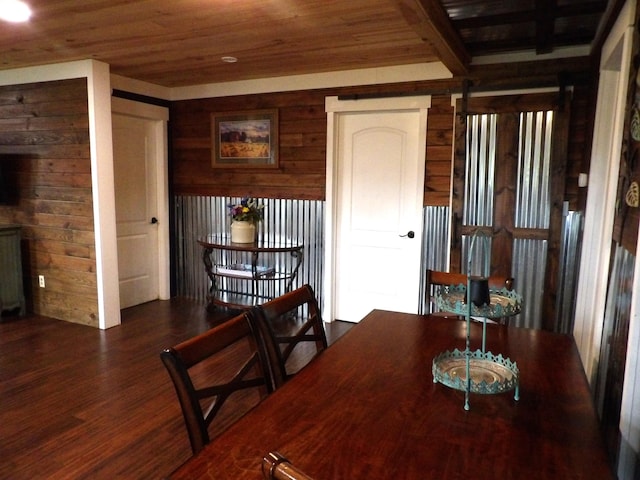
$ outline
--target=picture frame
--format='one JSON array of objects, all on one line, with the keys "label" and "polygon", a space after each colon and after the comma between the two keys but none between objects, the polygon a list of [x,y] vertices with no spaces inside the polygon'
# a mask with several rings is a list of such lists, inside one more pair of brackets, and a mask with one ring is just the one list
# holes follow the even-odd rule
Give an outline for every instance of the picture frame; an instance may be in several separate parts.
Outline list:
[{"label": "picture frame", "polygon": [[212,161],[212,168],[278,168],[278,145],[279,141],[278,128],[278,109],[273,109],[241,112],[211,113]]}]

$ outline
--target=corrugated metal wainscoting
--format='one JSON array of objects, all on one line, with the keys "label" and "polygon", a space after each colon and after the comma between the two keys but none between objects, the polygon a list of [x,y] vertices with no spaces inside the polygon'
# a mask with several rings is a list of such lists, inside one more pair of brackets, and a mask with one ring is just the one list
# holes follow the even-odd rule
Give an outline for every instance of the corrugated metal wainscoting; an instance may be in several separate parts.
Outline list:
[{"label": "corrugated metal wainscoting", "polygon": [[[202,260],[202,250],[196,240],[212,232],[225,233],[229,232],[230,220],[226,210],[229,204],[238,202],[240,198],[203,196],[177,196],[175,200],[176,210],[176,246],[177,294],[206,303],[209,286],[209,280],[205,272]],[[283,238],[296,240],[304,244],[304,258],[294,288],[307,283],[313,287],[322,307],[324,268],[324,201],[316,201],[279,199],[258,199],[265,207],[265,218],[259,234],[271,239]],[[574,303],[581,239],[582,213],[566,212],[563,228],[563,242],[560,262],[557,331],[570,332],[573,324]],[[427,268],[448,271],[450,207],[425,207],[423,214],[424,227],[421,266],[421,271],[425,273]],[[424,274],[421,279],[419,313],[429,313]],[[514,261],[514,269],[523,276],[528,269],[520,269],[518,263]],[[526,298],[534,293],[528,291],[520,292]]]},{"label": "corrugated metal wainscoting", "polygon": [[569,334],[573,332],[575,309],[575,302],[577,291],[577,284],[581,254],[584,212],[568,211],[568,201],[563,204],[563,219],[562,239],[558,273],[558,294],[556,306],[556,331],[560,333]]},{"label": "corrugated metal wainscoting", "polygon": [[[558,276],[558,291],[556,315],[556,331],[563,333],[570,333],[573,329],[579,262],[582,240],[583,212],[568,211],[568,203],[564,204],[564,217],[562,229],[562,243],[559,261]],[[432,297],[436,292],[426,292],[426,279],[424,273],[428,269],[448,271],[449,251],[449,219],[450,211],[449,207],[425,207],[423,214],[424,229],[422,251],[422,272],[419,307],[419,313],[430,313],[430,306],[426,300]],[[534,270],[522,258],[526,259],[528,255],[522,254],[514,255],[512,275],[515,273],[521,279]],[[536,298],[541,293],[533,290],[539,288],[539,282],[521,282],[516,287],[517,291],[525,298]],[[537,322],[525,322],[512,322],[513,325],[538,328]],[[540,312],[529,311],[524,313],[533,318],[539,318]],[[526,241],[522,241],[515,247],[525,251]],[[530,288],[521,290],[522,285]],[[466,263],[466,250],[463,254]]]},{"label": "corrugated metal wainscoting", "polygon": [[[209,288],[209,282],[202,259],[202,249],[196,241],[210,233],[228,233],[231,221],[228,212],[228,205],[237,203],[242,199],[234,197],[191,196],[175,196],[176,218],[176,248],[177,290],[178,294],[205,303]],[[321,305],[322,301],[324,238],[324,201],[316,201],[281,199],[266,199],[258,198],[258,202],[264,204],[264,219],[259,228],[259,235],[267,239],[284,239],[296,241],[304,244],[304,257],[293,288],[308,284],[312,286]],[[285,292],[274,292],[275,296]],[[282,261],[287,261],[283,255]]]},{"label": "corrugated metal wainscoting", "polygon": [[421,314],[431,313],[432,309],[430,303],[427,299],[431,298],[435,295],[434,291],[426,293],[426,269],[442,271],[448,271],[449,253],[449,240],[450,208],[441,206],[428,206],[423,209],[423,229],[421,271],[422,272],[420,289],[419,312]]}]

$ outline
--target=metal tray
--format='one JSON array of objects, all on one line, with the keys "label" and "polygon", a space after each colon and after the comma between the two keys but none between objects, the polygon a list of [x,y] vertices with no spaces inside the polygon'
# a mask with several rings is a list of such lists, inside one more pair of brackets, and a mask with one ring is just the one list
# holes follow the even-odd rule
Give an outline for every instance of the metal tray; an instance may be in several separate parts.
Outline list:
[{"label": "metal tray", "polygon": [[[433,361],[432,371],[434,384],[439,382],[447,386],[458,390],[484,394],[497,394],[516,389],[516,400],[518,399],[519,373],[516,363],[501,355],[494,355],[490,352],[483,352],[479,350],[472,352],[467,352],[456,349],[452,351],[447,351],[436,356]],[[469,363],[469,372],[470,382],[467,382],[467,359]]]},{"label": "metal tray", "polygon": [[[521,307],[522,297],[514,291],[503,288],[501,289],[490,289],[490,304],[478,307],[472,303],[470,315],[473,316],[489,318],[501,318],[515,315],[520,313]],[[441,311],[445,311],[463,316],[469,314],[469,309],[466,300],[466,285],[452,286],[443,287],[436,298],[436,304]]]}]

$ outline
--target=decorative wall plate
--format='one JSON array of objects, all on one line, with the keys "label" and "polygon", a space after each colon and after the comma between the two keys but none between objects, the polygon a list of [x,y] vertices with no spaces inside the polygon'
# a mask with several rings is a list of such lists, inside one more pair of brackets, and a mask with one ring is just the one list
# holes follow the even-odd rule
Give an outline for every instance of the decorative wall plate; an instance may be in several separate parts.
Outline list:
[{"label": "decorative wall plate", "polygon": [[625,196],[625,201],[627,205],[631,207],[636,208],[640,205],[640,188],[637,181],[633,181],[630,185],[627,192]]},{"label": "decorative wall plate", "polygon": [[640,111],[639,113],[638,108],[635,104],[632,109],[632,113],[630,125],[630,130],[631,136],[634,141],[640,141]]}]

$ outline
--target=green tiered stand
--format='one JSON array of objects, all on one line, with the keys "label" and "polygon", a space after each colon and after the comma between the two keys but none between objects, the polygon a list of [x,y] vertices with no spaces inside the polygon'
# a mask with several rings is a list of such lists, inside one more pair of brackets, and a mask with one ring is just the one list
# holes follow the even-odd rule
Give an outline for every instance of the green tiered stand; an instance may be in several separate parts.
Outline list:
[{"label": "green tiered stand", "polygon": [[[520,312],[521,298],[516,292],[505,289],[490,290],[490,304],[478,307],[471,302],[466,302],[466,292],[471,289],[471,278],[470,274],[471,256],[475,239],[474,234],[469,251],[469,266],[467,280],[467,285],[449,286],[446,292],[441,292],[437,298],[438,309],[466,317],[466,344],[464,350],[445,351],[433,358],[432,371],[434,384],[439,382],[448,387],[465,392],[464,410],[469,410],[469,393],[490,394],[497,394],[515,390],[514,399],[519,401],[519,371],[516,363],[501,355],[486,351],[486,319],[497,319],[515,315]],[[483,323],[482,348],[474,351],[470,347],[470,323],[472,317],[481,317]]]}]

